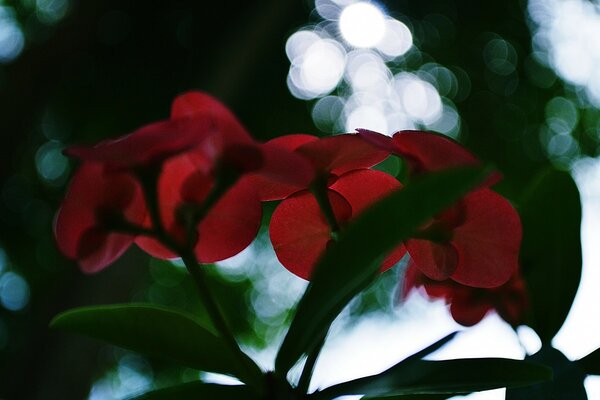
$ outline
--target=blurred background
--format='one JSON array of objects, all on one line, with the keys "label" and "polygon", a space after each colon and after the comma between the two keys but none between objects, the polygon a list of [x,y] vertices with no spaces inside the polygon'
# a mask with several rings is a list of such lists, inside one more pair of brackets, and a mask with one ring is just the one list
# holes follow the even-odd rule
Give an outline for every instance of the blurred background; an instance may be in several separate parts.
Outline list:
[{"label": "blurred background", "polygon": [[[198,373],[140,357],[120,349],[48,329],[50,318],[71,307],[122,302],[152,302],[203,313],[184,270],[176,264],[152,260],[134,248],[112,266],[93,276],[86,276],[57,252],[52,235],[52,220],[76,164],[62,155],[64,147],[119,136],[147,123],[168,117],[170,103],[177,94],[193,89],[207,90],[230,106],[256,138],[263,140],[289,133],[333,134],[364,127],[388,134],[403,129],[428,129],[450,135],[501,170],[505,177],[498,189],[511,199],[520,197],[534,175],[548,164],[574,173],[583,196],[584,269],[581,287],[567,323],[554,342],[568,357],[577,358],[600,346],[600,324],[596,306],[600,299],[594,287],[600,280],[600,255],[593,245],[598,241],[600,169],[595,160],[600,150],[600,3],[590,0],[469,1],[465,0],[397,1],[337,0],[199,1],[0,0],[0,399],[118,399],[150,389],[199,378]],[[316,386],[379,371],[399,358],[457,328],[442,305],[414,296],[401,305],[398,284],[401,265],[381,276],[375,287],[354,301],[337,324],[317,366]],[[264,231],[251,247],[233,259],[206,268],[244,346],[268,368],[294,305],[306,284],[286,271],[276,260]],[[442,356],[492,355],[522,357],[524,351],[509,326],[493,315],[459,338]],[[534,332],[520,331],[521,342],[532,352],[537,344]],[[585,382],[591,398],[600,394],[596,377]],[[367,314],[368,322],[357,323],[354,317]],[[503,398],[501,391],[483,398]]]}]

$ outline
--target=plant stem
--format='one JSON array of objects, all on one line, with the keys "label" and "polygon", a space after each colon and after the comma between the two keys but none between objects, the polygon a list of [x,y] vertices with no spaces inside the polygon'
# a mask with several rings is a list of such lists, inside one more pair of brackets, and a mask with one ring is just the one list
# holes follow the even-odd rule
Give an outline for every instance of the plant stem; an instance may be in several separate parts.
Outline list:
[{"label": "plant stem", "polygon": [[254,381],[256,377],[256,373],[250,369],[249,361],[251,361],[240,348],[232,332],[210,290],[204,271],[198,263],[193,252],[186,252],[180,255],[186,267],[198,289],[199,296],[215,328],[220,336],[230,348],[233,354],[238,360],[241,367],[241,373],[250,379],[241,378],[247,383]]},{"label": "plant stem", "polygon": [[325,340],[325,336],[316,346],[314,350],[309,353],[303,368],[298,384],[298,390],[303,394],[307,394],[309,387],[311,378],[314,371],[315,364],[318,359],[320,352]]},{"label": "plant stem", "polygon": [[[144,231],[143,234],[158,239],[162,244],[181,257],[197,288],[200,299],[203,304],[214,327],[219,335],[225,342],[240,365],[240,379],[248,384],[260,385],[262,378],[262,372],[240,348],[215,299],[210,290],[205,273],[199,264],[194,253],[193,248],[197,235],[193,242],[189,241],[184,245],[176,242],[165,229],[160,216],[158,189],[157,183],[160,170],[155,169],[139,170],[137,175],[140,182],[154,229]],[[188,236],[192,236],[195,231],[196,224],[203,218],[228,188],[232,186],[237,180],[238,175],[228,176],[224,179],[218,180],[199,212],[195,216],[195,220],[192,226],[188,227]]]}]

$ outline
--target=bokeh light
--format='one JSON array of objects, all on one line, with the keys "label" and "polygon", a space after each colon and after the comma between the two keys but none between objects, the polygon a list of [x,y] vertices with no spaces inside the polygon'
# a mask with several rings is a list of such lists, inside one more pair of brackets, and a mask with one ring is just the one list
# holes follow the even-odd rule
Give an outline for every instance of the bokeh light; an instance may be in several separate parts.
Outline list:
[{"label": "bokeh light", "polygon": [[[6,251],[0,247],[0,305],[5,309],[13,312],[17,312],[26,308],[29,303],[30,297],[30,290],[29,285],[23,276],[16,272],[10,262]],[[6,335],[1,332],[3,326],[0,326],[0,349],[7,340]],[[0,323],[3,321],[0,318]]]},{"label": "bokeh light", "polygon": [[25,36],[15,16],[13,9],[9,7],[0,5],[0,63],[7,63],[15,59],[23,50],[25,43]]},{"label": "bokeh light", "polygon": [[343,9],[340,16],[339,23],[341,33],[343,37],[351,46],[358,47],[374,47],[382,40],[386,32],[385,17],[379,8],[372,3],[362,2],[358,2],[349,5]]},{"label": "bokeh light", "polygon": [[377,43],[376,48],[384,55],[392,59],[403,55],[412,47],[413,43],[412,35],[408,27],[402,22],[392,18],[387,18],[385,22],[385,32],[381,40]]},{"label": "bokeh light", "polygon": [[594,2],[579,0],[562,1],[556,0],[529,0],[528,12],[533,24],[533,45],[535,58],[539,62],[554,69],[560,77],[568,83],[582,89],[586,100],[596,107],[600,106],[600,51],[600,41],[596,40],[600,35],[600,11]]},{"label": "bokeh light", "polygon": [[[295,97],[306,100],[318,100],[313,106],[312,119],[320,130],[330,133],[342,131],[351,132],[358,128],[366,128],[390,135],[396,131],[417,128],[435,130],[459,139],[461,124],[453,99],[465,98],[470,90],[470,82],[463,72],[459,79],[452,70],[434,62],[428,62],[408,69],[406,60],[410,53],[414,55],[413,59],[420,59],[420,51],[415,47],[411,31],[405,22],[386,15],[383,8],[372,2],[320,0],[315,2],[315,10],[325,20],[316,25],[307,26],[291,35],[286,44],[286,53],[291,64],[288,76],[288,87]],[[491,63],[499,69],[504,65],[500,60],[513,60],[512,54],[504,48],[506,54],[492,55]],[[332,107],[330,111],[325,110],[326,105]]]},{"label": "bokeh light", "polygon": [[68,160],[62,153],[63,147],[61,144],[55,141],[50,141],[39,147],[37,151],[35,157],[36,168],[40,177],[48,183],[55,185],[62,185],[68,174],[69,165]]},{"label": "bokeh light", "polygon": [[67,13],[69,6],[68,0],[35,0],[36,8],[36,14],[39,20],[44,23],[48,24],[52,24],[57,22],[63,18]]},{"label": "bokeh light", "polygon": [[288,86],[295,96],[304,99],[312,99],[330,93],[338,84],[343,75],[346,53],[342,46],[337,42],[331,39],[322,38],[318,35],[311,32],[301,31],[291,37],[286,46],[288,56],[292,64],[288,77]]}]

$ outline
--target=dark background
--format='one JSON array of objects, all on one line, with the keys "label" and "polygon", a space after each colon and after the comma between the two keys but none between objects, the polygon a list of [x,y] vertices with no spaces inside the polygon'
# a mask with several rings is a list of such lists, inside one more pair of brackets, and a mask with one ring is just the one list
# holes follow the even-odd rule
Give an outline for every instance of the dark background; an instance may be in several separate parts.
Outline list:
[{"label": "dark background", "polygon": [[[288,133],[318,133],[310,117],[310,103],[293,98],[285,85],[289,64],[284,51],[286,39],[298,28],[316,19],[311,2],[287,0],[249,1],[71,1],[65,17],[51,24],[37,18],[33,1],[11,2],[16,18],[26,34],[25,50],[15,60],[0,67],[0,244],[8,258],[7,268],[25,278],[31,295],[27,307],[14,311],[0,307],[0,399],[85,399],[94,380],[115,366],[122,353],[92,341],[49,330],[48,323],[55,314],[71,307],[146,299],[142,294],[154,279],[146,257],[134,249],[114,265],[95,276],[86,276],[56,251],[52,236],[52,219],[65,190],[68,173],[52,179],[41,178],[37,162],[49,145],[61,148],[74,143],[93,143],[101,139],[119,136],[147,123],[168,117],[170,103],[177,94],[192,89],[203,89],[215,95],[232,108],[254,136],[262,140]],[[467,146],[484,159],[497,165],[506,178],[500,189],[512,198],[519,196],[533,175],[548,162],[538,136],[545,117],[545,105],[555,96],[573,96],[573,90],[554,77],[553,71],[531,60],[531,34],[524,1],[479,1],[385,1],[388,13],[409,18],[420,50],[440,64],[458,66],[467,72],[471,81],[470,96],[456,104],[462,119],[462,134]],[[513,45],[518,55],[515,77],[490,76],[481,53],[490,34],[498,34]],[[581,119],[573,134],[580,144],[581,154],[595,156],[599,145],[595,130],[598,110],[582,107],[580,112],[590,116]],[[153,362],[157,385],[185,379],[185,372]],[[181,296],[164,292],[164,302],[194,308],[194,296],[185,283]],[[228,299],[233,291],[245,291],[252,282],[228,282],[215,274],[214,280]],[[238,331],[246,334],[247,341],[260,345],[245,322],[252,316],[240,315]],[[517,76],[517,89],[508,93],[500,89]],[[437,27],[433,14],[444,15],[451,24]],[[549,84],[539,85],[539,73],[547,77]],[[232,310],[244,309],[230,300]],[[559,168],[569,165],[562,159]]]}]

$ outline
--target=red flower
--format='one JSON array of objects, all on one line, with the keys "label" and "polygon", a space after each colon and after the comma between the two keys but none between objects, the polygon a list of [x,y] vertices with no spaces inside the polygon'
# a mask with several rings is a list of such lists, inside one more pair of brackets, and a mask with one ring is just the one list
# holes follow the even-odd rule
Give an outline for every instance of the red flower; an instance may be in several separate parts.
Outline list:
[{"label": "red flower", "polygon": [[145,208],[140,186],[129,174],[108,169],[101,164],[88,162],[83,164],[73,178],[62,205],[57,214],[54,226],[55,235],[59,248],[67,257],[77,260],[83,271],[89,273],[97,272],[117,259],[130,245],[134,239],[133,235],[111,232],[108,228],[109,224],[123,220],[133,224],[141,224],[145,216]]},{"label": "red flower", "polygon": [[407,271],[405,277],[403,295],[406,297],[410,291],[422,287],[429,297],[443,299],[450,305],[450,311],[454,320],[463,326],[471,326],[481,321],[489,312],[494,311],[507,322],[515,327],[523,323],[529,303],[524,281],[518,272],[511,277],[506,283],[499,287],[488,289],[476,288],[462,285],[451,280],[437,281],[429,279],[412,265]]},{"label": "red flower", "polygon": [[[116,259],[133,240],[150,254],[165,258],[179,257],[175,249],[193,245],[199,260],[203,262],[217,261],[234,255],[245,248],[255,238],[261,219],[261,203],[255,190],[247,180],[238,178],[249,172],[267,177],[275,182],[287,182],[297,185],[307,185],[313,175],[312,167],[304,158],[284,149],[272,148],[254,142],[232,113],[222,104],[207,94],[196,92],[190,92],[175,98],[170,119],[151,124],[119,139],[105,141],[93,147],[73,147],[66,152],[84,160],[84,166],[77,174],[57,218],[56,235],[59,246],[67,256],[78,259],[85,270],[91,272],[99,270]],[[123,229],[107,221],[106,213],[112,218],[123,213],[127,222],[155,234],[134,238],[131,234],[111,233],[108,229]],[[159,224],[155,226],[143,200],[141,184],[150,196],[157,196]],[[170,235],[169,244],[161,243],[155,235]],[[217,190],[219,198],[215,200],[213,190]],[[158,179],[154,184],[148,179]],[[143,181],[135,181],[142,175]]]},{"label": "red flower", "polygon": [[[219,261],[233,256],[249,245],[256,235],[261,221],[262,209],[260,201],[254,189],[240,180],[224,194],[199,222],[195,229],[197,238],[194,248],[198,261],[206,263]],[[199,169],[188,155],[184,155],[168,160],[164,165],[158,183],[158,188],[161,222],[167,232],[179,245],[184,246],[188,233],[184,222],[179,217],[186,206],[201,206],[215,185],[215,178],[210,172]],[[171,249],[167,248],[157,240],[146,236],[139,236],[136,240],[136,244],[153,256],[161,258],[175,258],[179,256]],[[148,219],[145,224],[151,225]]]},{"label": "red flower", "polygon": [[[276,184],[307,185],[312,177],[313,169],[305,159],[285,149],[260,144],[238,133],[246,131],[234,120],[227,125],[223,123],[221,127],[226,130],[228,125],[236,135],[215,133],[200,147],[166,161],[158,181],[158,189],[161,223],[168,233],[181,245],[185,242],[189,230],[181,219],[183,209],[192,206],[201,207],[224,174],[239,178],[206,213],[195,228],[197,239],[194,248],[198,261],[206,263],[219,261],[233,256],[248,246],[255,237],[260,226],[262,207],[258,194],[247,173],[251,173],[259,179],[268,179]],[[172,118],[185,117],[193,118],[197,115],[202,115],[202,108],[205,104],[196,92],[179,97],[174,104]],[[179,255],[155,239],[147,237],[137,237],[136,244],[156,258],[174,258]]]},{"label": "red flower", "polygon": [[[275,252],[280,262],[290,271],[301,278],[309,279],[317,261],[332,240],[332,232],[313,194],[306,190],[298,192],[281,202],[272,215],[269,232]],[[391,176],[380,171],[364,169],[360,169],[344,173],[330,185],[327,191],[328,197],[337,221],[342,227],[358,215],[370,205],[392,191],[401,187],[400,183]],[[405,252],[404,246],[400,246],[389,255],[382,265],[382,270],[388,269],[401,259]]]},{"label": "red flower", "polygon": [[[514,274],[518,267],[518,256],[522,233],[520,221],[518,215],[510,203],[501,196],[484,187],[465,196],[458,204],[436,217],[425,226],[419,234],[424,239],[411,239],[406,242],[407,250],[418,268],[431,279],[441,280],[450,279],[466,285],[487,288],[502,285]],[[412,174],[416,174],[453,167],[479,164],[478,159],[451,139],[433,133],[413,131],[400,131],[391,138],[368,130],[359,130],[359,135],[371,143],[405,158],[411,169]],[[489,178],[484,186],[491,185],[498,180],[499,174]]]},{"label": "red flower", "polygon": [[411,257],[420,270],[430,278],[440,280],[449,278],[465,285],[488,288],[498,286],[506,282],[518,268],[518,255],[522,234],[520,220],[517,213],[507,200],[489,189],[479,189],[467,195],[456,205],[430,222],[424,231],[445,236],[441,241],[437,242],[431,240],[411,239],[405,243]]},{"label": "red flower", "polygon": [[[392,177],[384,173],[366,169],[378,163],[387,157],[389,153],[376,148],[355,135],[339,135],[321,139],[308,135],[288,135],[269,141],[266,146],[282,148],[293,151],[309,160],[315,171],[314,179],[323,184],[337,222],[342,227],[368,206],[389,192],[400,187],[399,183]],[[308,185],[283,184],[266,179],[254,177],[253,184],[259,192],[262,200],[272,200],[285,199],[276,209],[271,219],[270,236],[278,259],[288,270],[305,279],[309,279],[313,268],[318,259],[332,239],[331,228]],[[401,258],[405,250],[399,247],[383,264],[384,269],[390,267]]]}]

